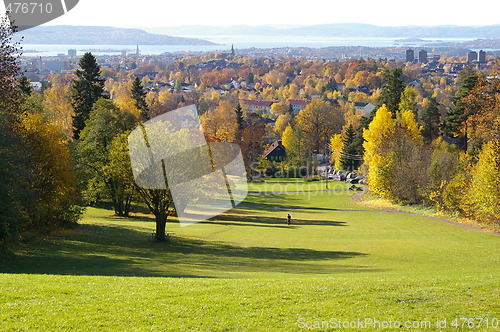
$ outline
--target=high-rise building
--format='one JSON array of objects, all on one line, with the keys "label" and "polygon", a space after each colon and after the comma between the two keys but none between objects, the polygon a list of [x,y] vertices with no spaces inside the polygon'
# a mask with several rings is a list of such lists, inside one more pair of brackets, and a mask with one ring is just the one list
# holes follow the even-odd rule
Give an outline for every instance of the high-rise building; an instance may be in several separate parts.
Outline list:
[{"label": "high-rise building", "polygon": [[469,53],[467,55],[467,63],[472,63],[472,62],[477,60],[478,56],[477,52],[473,51],[469,51]]},{"label": "high-rise building", "polygon": [[478,59],[479,63],[486,63],[486,52],[482,50],[479,51]]},{"label": "high-rise building", "polygon": [[68,56],[71,57],[76,57],[77,53],[78,52],[74,49],[69,49],[68,52]]},{"label": "high-rise building", "polygon": [[423,50],[420,50],[418,54],[418,62],[421,63],[426,63],[428,62],[427,53],[428,55],[427,51]]},{"label": "high-rise building", "polygon": [[415,53],[413,49],[409,49],[407,50],[406,51],[406,62],[413,62],[415,58]]}]

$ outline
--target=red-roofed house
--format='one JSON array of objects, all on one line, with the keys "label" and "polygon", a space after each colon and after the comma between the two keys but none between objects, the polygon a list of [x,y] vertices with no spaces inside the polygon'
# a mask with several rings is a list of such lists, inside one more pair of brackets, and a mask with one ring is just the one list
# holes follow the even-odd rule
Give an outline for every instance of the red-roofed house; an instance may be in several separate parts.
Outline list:
[{"label": "red-roofed house", "polygon": [[250,100],[245,99],[241,99],[240,101],[242,105],[242,107],[245,107],[253,112],[254,112],[258,109],[260,109],[264,111],[265,112],[270,113],[271,105],[275,102],[270,101]]}]

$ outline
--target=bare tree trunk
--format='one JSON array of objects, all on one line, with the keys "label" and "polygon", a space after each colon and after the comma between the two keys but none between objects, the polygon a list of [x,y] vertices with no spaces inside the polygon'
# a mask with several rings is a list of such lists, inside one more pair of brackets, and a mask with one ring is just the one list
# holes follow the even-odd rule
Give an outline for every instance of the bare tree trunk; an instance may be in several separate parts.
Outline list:
[{"label": "bare tree trunk", "polygon": [[155,216],[156,218],[156,229],[155,240],[158,242],[165,242],[166,240],[166,219],[164,214],[162,211],[158,211],[160,212]]}]

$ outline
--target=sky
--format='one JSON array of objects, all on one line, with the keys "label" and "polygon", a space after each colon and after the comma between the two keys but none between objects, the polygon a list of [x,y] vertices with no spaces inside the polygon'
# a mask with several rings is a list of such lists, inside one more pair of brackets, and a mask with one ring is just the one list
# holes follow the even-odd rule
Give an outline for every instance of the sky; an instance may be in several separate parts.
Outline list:
[{"label": "sky", "polygon": [[477,6],[470,2],[443,0],[377,0],[315,0],[311,1],[255,0],[219,1],[197,0],[142,0],[138,1],[122,0],[80,0],[77,6],[65,15],[51,21],[45,25],[89,25],[137,28],[189,25],[227,26],[232,25],[292,25],[296,26],[322,24],[345,23],[364,23],[385,26],[424,25],[422,26],[443,25],[461,25],[474,26],[500,24],[497,0],[484,0]]}]

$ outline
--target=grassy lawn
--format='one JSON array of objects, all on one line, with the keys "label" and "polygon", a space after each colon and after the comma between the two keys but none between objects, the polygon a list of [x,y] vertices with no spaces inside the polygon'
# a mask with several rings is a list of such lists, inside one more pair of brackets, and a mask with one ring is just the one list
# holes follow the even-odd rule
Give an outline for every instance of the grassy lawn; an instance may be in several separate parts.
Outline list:
[{"label": "grassy lawn", "polygon": [[[271,179],[263,183],[251,184],[249,196],[242,205],[214,219],[186,227],[174,222],[168,223],[167,230],[175,233],[169,243],[155,243],[150,240],[155,225],[151,216],[138,214],[128,219],[113,217],[110,210],[89,208],[79,227],[21,247],[16,257],[0,262],[0,331],[34,330],[131,331],[160,330],[183,331],[293,331],[316,326],[314,321],[328,321],[331,330],[340,330],[332,323],[370,319],[379,320],[379,325],[356,326],[350,330],[384,330],[382,323],[393,321],[414,323],[413,330],[437,331],[436,320],[446,320],[446,331],[497,330],[492,326],[500,316],[500,236],[473,230],[429,218],[386,212],[357,205],[351,198],[352,193],[344,183],[328,183],[331,191],[311,192],[325,189],[325,182],[282,181]],[[462,318],[484,318],[479,329],[477,319],[473,329],[463,324]],[[292,226],[286,226],[286,213],[292,214]],[[451,325],[457,317],[458,328]]]}]

